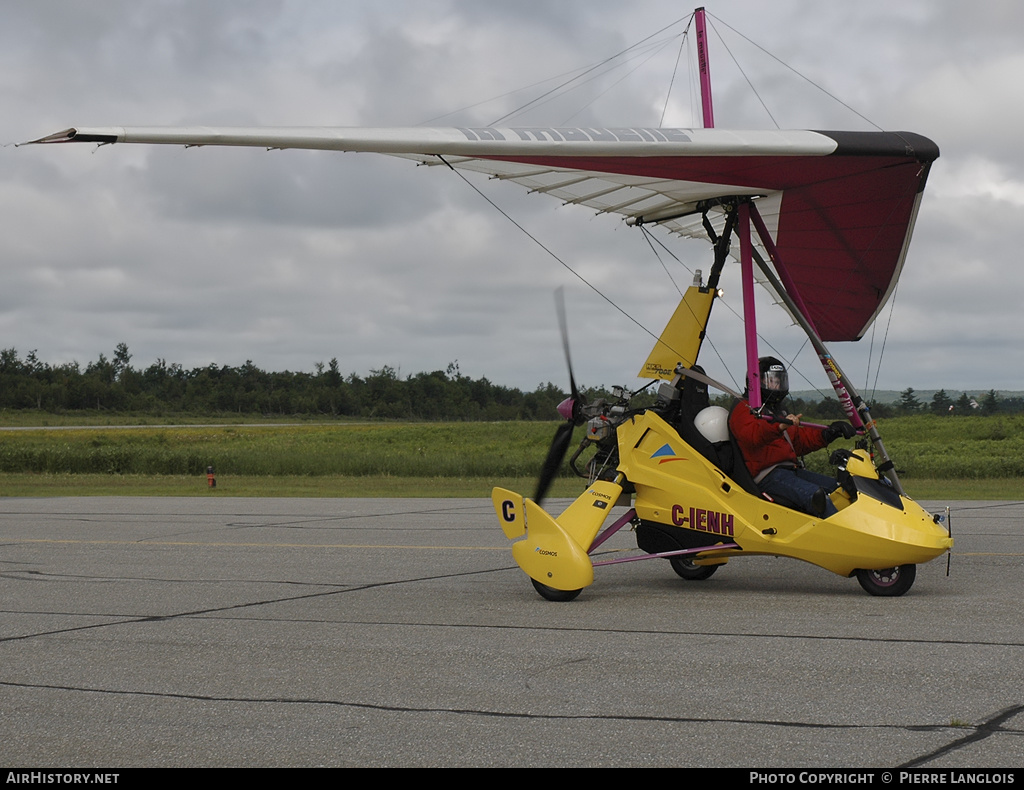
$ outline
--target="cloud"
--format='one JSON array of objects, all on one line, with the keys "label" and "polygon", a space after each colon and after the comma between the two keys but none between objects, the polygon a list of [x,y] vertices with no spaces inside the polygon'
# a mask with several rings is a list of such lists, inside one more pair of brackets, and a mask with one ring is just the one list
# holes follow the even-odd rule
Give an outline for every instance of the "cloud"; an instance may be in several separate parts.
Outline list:
[{"label": "cloud", "polygon": [[[162,358],[188,366],[253,362],[267,369],[305,369],[336,356],[343,370],[364,373],[387,363],[407,373],[444,368],[456,358],[464,374],[522,387],[566,379],[551,292],[566,286],[576,375],[589,383],[631,383],[653,341],[640,324],[657,335],[679,296],[639,231],[504,183],[469,179],[563,261],[523,234],[454,173],[385,157],[288,151],[119,147],[0,148],[0,254],[4,274],[0,318],[3,346],[38,350],[44,361],[91,360],[126,341],[138,366]],[[684,16],[677,5],[659,0],[628,7],[609,0],[501,3],[442,0],[389,2],[251,2],[242,7],[196,1],[88,4],[45,0],[5,5],[0,33],[0,141],[18,142],[75,124],[412,125],[443,115],[440,124],[491,122],[557,85],[573,70],[591,66]],[[954,14],[951,2],[828,4],[791,0],[769,4],[712,0],[712,65],[719,125],[825,128],[904,128],[931,136],[940,146],[891,323],[886,312],[872,338],[835,352],[859,380],[872,381],[884,337],[886,348],[879,380],[884,388],[1020,388],[1021,284],[1015,268],[1024,159],[1015,138],[1021,119],[1022,7],[1012,2],[987,2],[984,14]],[[520,123],[657,124],[665,105],[680,43],[676,40],[514,119]],[[736,377],[743,358],[740,324],[721,305],[713,318],[710,338]],[[765,338],[792,357],[803,340],[764,298],[760,326]],[[665,122],[684,125],[696,118],[692,79],[681,71],[673,85]],[[692,269],[710,266],[708,245],[663,239]],[[804,350],[798,364],[820,387],[822,376]],[[730,374],[707,346],[708,366],[728,381]],[[758,47],[766,48],[812,80],[804,81]],[[732,304],[739,290],[732,272],[724,281]],[[844,100],[869,122],[822,93],[815,84]],[[683,286],[692,277],[665,257]]]}]

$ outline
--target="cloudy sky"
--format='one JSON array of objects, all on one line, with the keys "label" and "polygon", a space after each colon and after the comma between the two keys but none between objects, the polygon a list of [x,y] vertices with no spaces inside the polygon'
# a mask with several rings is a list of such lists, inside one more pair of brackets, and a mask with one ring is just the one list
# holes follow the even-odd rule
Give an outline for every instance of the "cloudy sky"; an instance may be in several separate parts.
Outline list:
[{"label": "cloudy sky", "polygon": [[[240,1],[35,0],[0,5],[0,267],[0,345],[50,362],[91,361],[125,341],[138,368],[162,358],[186,366],[255,364],[267,370],[310,370],[336,356],[342,371],[364,374],[387,365],[406,375],[458,365],[463,375],[527,389],[566,378],[552,293],[565,285],[576,376],[585,384],[639,384],[635,377],[653,342],[637,323],[658,334],[695,269],[709,267],[709,244],[657,235],[683,263],[655,254],[641,232],[613,218],[481,178],[472,183],[623,311],[618,312],[452,173],[377,155],[238,149],[107,146],[17,147],[12,145],[72,126],[192,124],[338,126],[488,125],[545,94],[568,77],[656,34],[617,65],[502,121],[502,125],[700,126],[694,89],[692,35],[680,46],[691,9],[666,0],[446,0]],[[895,304],[860,343],[834,345],[836,358],[863,389],[1024,390],[1024,278],[1019,271],[1024,239],[1024,5],[1012,0],[982,0],[969,8],[949,0],[841,2],[709,0],[716,125],[723,128],[890,129],[924,133],[940,146]],[[758,328],[779,354],[796,360],[793,389],[828,386],[799,334],[765,300]],[[703,363],[727,383],[743,379],[740,323],[725,305],[717,306]],[[739,287],[730,276],[725,302],[739,308]]]}]

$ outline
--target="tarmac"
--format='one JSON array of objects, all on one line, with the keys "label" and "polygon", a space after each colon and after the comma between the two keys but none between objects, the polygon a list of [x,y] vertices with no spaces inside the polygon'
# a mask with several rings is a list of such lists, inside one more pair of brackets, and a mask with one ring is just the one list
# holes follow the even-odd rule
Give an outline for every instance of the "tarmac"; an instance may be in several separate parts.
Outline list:
[{"label": "tarmac", "polygon": [[[0,764],[23,767],[276,766],[479,767],[547,766],[945,769],[1024,766],[1024,624],[1019,601],[1024,584],[1024,502],[951,502],[954,548],[948,577],[945,557],[919,567],[916,584],[904,598],[871,598],[857,583],[793,559],[735,558],[707,581],[683,581],[663,559],[598,568],[595,583],[570,604],[544,601],[515,564],[488,499],[243,499],[215,491],[195,498],[10,498],[0,501]],[[636,550],[625,530],[601,550]]]}]

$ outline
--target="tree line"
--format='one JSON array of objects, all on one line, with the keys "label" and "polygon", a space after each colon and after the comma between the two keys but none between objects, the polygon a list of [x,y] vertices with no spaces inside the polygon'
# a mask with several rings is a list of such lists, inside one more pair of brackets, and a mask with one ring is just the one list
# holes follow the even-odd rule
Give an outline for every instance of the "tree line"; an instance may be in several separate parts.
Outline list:
[{"label": "tree line", "polygon": [[[51,365],[39,360],[34,350],[22,358],[15,348],[0,350],[0,409],[50,412],[97,411],[149,414],[244,414],[324,416],[373,419],[462,420],[556,420],[555,406],[567,395],[563,388],[548,382],[529,392],[462,375],[455,360],[443,371],[423,372],[402,377],[388,365],[365,376],[341,373],[337,358],[316,365],[313,372],[266,372],[249,360],[238,367],[211,365],[189,369],[161,359],[144,368],[132,367],[129,346],[120,342],[110,358],[103,354],[83,367],[76,362]],[[874,417],[925,413],[986,416],[991,414],[1024,412],[1022,398],[1000,398],[993,390],[975,401],[965,394],[955,402],[941,389],[928,405],[920,402],[912,389],[907,389],[896,404],[871,404]],[[819,419],[840,419],[843,413],[836,399],[826,398],[819,402],[795,399],[789,410]],[[612,397],[601,387],[588,390],[587,397]],[[649,403],[653,396],[645,394],[634,400],[634,406]]]},{"label": "tree line", "polygon": [[0,408],[11,410],[33,409],[46,412],[97,411],[149,414],[242,414],[327,416],[376,419],[467,420],[549,420],[556,416],[555,408],[566,394],[552,383],[542,384],[532,393],[494,384],[485,378],[473,379],[461,374],[456,360],[445,370],[399,377],[397,371],[387,365],[364,376],[341,373],[337,359],[316,364],[314,372],[266,372],[248,360],[241,366],[211,365],[189,369],[161,359],[144,368],[132,367],[128,345],[120,343],[110,358],[103,354],[83,367],[77,362],[50,365],[39,360],[34,350],[22,358],[14,348],[0,351]]},{"label": "tree line", "polygon": [[1014,414],[1024,412],[1024,399],[1016,396],[1001,398],[995,390],[973,397],[964,391],[955,401],[943,388],[934,393],[930,402],[921,402],[912,388],[908,388],[901,393],[899,401],[892,408],[894,413],[900,416],[928,413],[940,416],[991,416],[999,414]]}]

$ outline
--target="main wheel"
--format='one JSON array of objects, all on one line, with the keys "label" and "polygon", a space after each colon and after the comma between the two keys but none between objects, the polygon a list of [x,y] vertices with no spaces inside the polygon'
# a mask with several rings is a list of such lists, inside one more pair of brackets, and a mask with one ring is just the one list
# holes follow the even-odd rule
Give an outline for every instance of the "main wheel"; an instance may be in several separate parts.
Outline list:
[{"label": "main wheel", "polygon": [[916,577],[916,564],[907,564],[881,570],[870,570],[858,569],[856,572],[859,583],[865,591],[874,596],[895,597],[905,594],[912,586]]},{"label": "main wheel", "polygon": [[720,565],[713,565],[701,566],[694,563],[690,557],[683,555],[668,558],[673,569],[680,577],[686,580],[705,580],[714,574]]},{"label": "main wheel", "polygon": [[566,602],[574,600],[580,593],[582,589],[570,590],[561,590],[550,587],[532,579],[530,579],[537,592],[544,598],[550,601],[561,602]]}]

